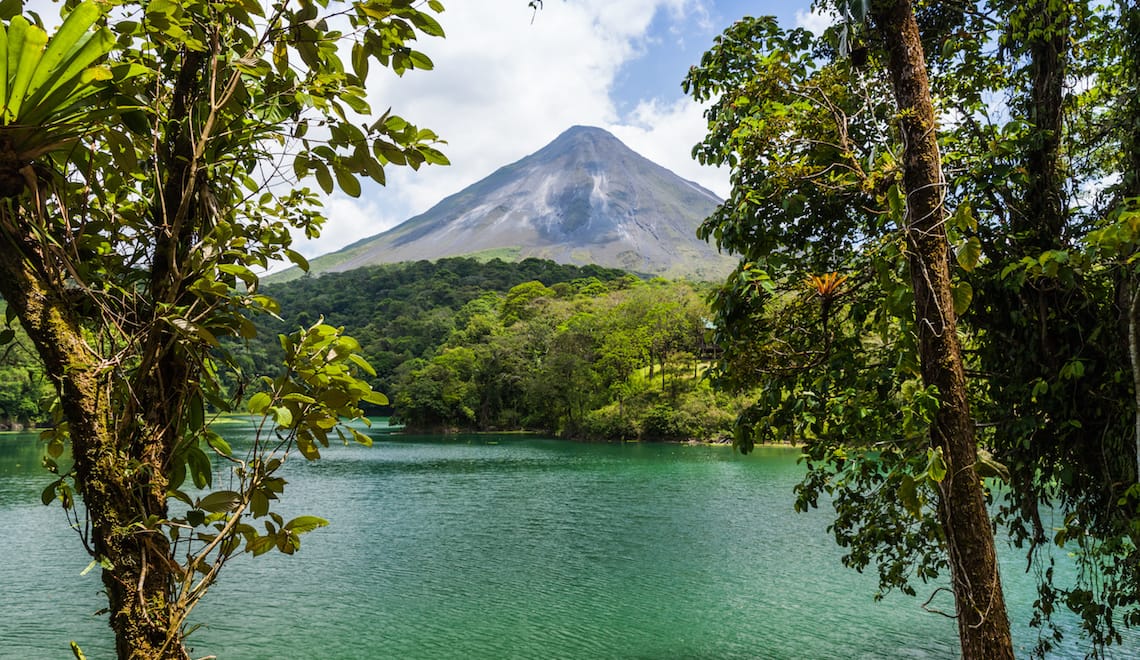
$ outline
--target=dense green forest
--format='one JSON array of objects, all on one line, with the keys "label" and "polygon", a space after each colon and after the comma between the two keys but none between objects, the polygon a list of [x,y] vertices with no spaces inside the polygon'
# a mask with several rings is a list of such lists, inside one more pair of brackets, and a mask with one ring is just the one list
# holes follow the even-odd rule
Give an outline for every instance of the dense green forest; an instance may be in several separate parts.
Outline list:
[{"label": "dense green forest", "polygon": [[[727,439],[744,402],[739,396],[715,391],[705,373],[717,350],[707,342],[709,308],[696,284],[656,279],[645,281],[624,271],[596,266],[571,266],[533,258],[514,263],[455,258],[363,268],[266,286],[266,291],[281,303],[278,315],[255,315],[256,338],[226,341],[223,345],[242,366],[247,378],[276,374],[283,357],[279,336],[320,321],[342,328],[361,345],[361,354],[376,370],[371,386],[388,395],[392,406],[373,410],[417,430],[538,430],[575,438],[597,440]],[[23,333],[15,326],[16,338],[0,357],[0,424],[26,426],[46,423],[51,391]],[[243,390],[231,379],[229,396],[248,399],[259,387]]]},{"label": "dense green forest", "polygon": [[594,266],[576,267],[533,258],[514,263],[456,258],[359,269],[265,287],[281,303],[280,320],[260,316],[258,337],[237,349],[251,374],[270,373],[281,358],[276,335],[323,319],[357,339],[377,374],[371,384],[391,397],[395,419],[419,430],[539,430],[587,439],[711,439],[728,437],[739,406],[733,397],[715,393],[703,375],[713,348],[706,343],[708,308],[695,285],[658,279],[647,282],[622,271]]},{"label": "dense green forest", "polygon": [[[45,423],[47,416],[45,401],[50,401],[55,392],[50,383],[45,379],[39,359],[25,334],[19,331],[17,326],[0,330],[0,334],[13,337],[10,342],[0,342],[0,430],[16,430]],[[7,311],[7,305],[0,299],[0,314]]]}]

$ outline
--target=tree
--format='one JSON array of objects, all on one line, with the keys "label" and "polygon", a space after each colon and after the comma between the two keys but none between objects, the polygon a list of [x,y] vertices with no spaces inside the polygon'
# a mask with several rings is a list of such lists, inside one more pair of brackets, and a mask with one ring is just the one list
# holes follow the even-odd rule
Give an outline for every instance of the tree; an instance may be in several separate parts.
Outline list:
[{"label": "tree", "polygon": [[[1120,639],[1116,624],[1136,625],[1138,515],[1135,340],[1136,175],[1136,6],[1096,8],[1080,3],[994,1],[985,3],[834,3],[846,20],[820,39],[801,31],[781,31],[769,20],[742,20],[718,41],[685,83],[698,97],[712,100],[708,138],[694,151],[701,159],[733,165],[733,194],[701,231],[743,255],[742,265],[715,296],[719,337],[726,354],[720,381],[740,388],[760,384],[760,397],[741,420],[740,443],[792,433],[806,440],[810,467],[796,504],[809,507],[826,491],[836,507],[835,537],[850,550],[844,561],[859,568],[877,562],[882,587],[909,590],[909,578],[927,579],[944,569],[944,520],[927,516],[929,497],[946,488],[947,449],[913,444],[915,430],[945,430],[947,382],[929,387],[936,379],[925,363],[933,353],[963,363],[971,377],[957,393],[975,419],[975,472],[1005,480],[1004,487],[986,493],[1012,542],[1027,549],[1028,566],[1040,580],[1032,625],[1047,625],[1054,611],[1064,606],[1076,612],[1095,653]],[[1075,557],[1081,569],[1070,583],[1051,570],[1052,545]],[[959,358],[922,343],[953,319]],[[929,156],[924,185],[907,159],[921,149]],[[1040,655],[1062,636],[1055,627],[1037,640]],[[907,103],[937,98],[937,116]],[[918,28],[905,40],[900,34],[910,15]],[[917,68],[925,63],[929,87],[923,94]],[[1060,526],[1042,521],[1042,507],[1050,507]],[[929,214],[913,215],[924,196]],[[948,273],[928,270],[943,262]]]},{"label": "tree", "polygon": [[[431,67],[431,60],[411,46],[418,35],[443,36],[431,12],[443,11],[436,0],[422,9],[408,0],[373,0],[343,3],[221,1],[217,2],[64,3],[65,21],[53,36],[18,13],[22,3],[4,4],[0,94],[6,101],[0,127],[0,293],[8,303],[8,319],[25,330],[58,394],[57,423],[47,438],[50,455],[58,458],[69,443],[74,462],[70,471],[46,461],[58,478],[44,491],[45,503],[57,498],[73,517],[87,516],[83,543],[101,569],[118,655],[123,658],[184,658],[185,618],[234,553],[295,552],[301,534],[325,523],[310,515],[286,521],[270,507],[286,483],[274,473],[293,451],[314,459],[335,428],[342,438],[368,439],[337,419],[360,416],[360,403],[385,401],[359,378],[372,370],[357,354],[360,346],[337,329],[318,323],[282,338],[287,371],[258,383],[247,407],[266,418],[255,444],[245,452],[211,431],[206,410],[232,410],[237,402],[220,387],[224,373],[248,381],[219,338],[250,338],[256,331],[247,314],[276,311],[275,301],[259,292],[257,270],[282,257],[304,266],[304,259],[290,248],[290,229],[314,236],[322,224],[318,198],[302,181],[312,175],[324,191],[360,195],[359,175],[383,182],[385,165],[446,164],[433,135],[388,112],[373,120],[362,86],[374,62],[398,73]],[[234,470],[234,490],[212,490],[211,456]],[[187,477],[204,492],[195,497],[183,487]],[[264,533],[248,523],[264,518]]]},{"label": "tree", "polygon": [[946,463],[946,476],[939,483],[939,516],[949,556],[963,658],[1013,658],[1012,644],[983,484],[975,469],[977,449],[966,386],[951,279],[950,252],[945,226],[944,183],[934,110],[919,30],[910,0],[887,0],[871,4],[870,19],[884,42],[898,113],[903,148],[902,181],[907,203],[904,223],[914,298],[919,357],[924,383],[937,389],[938,406],[930,432],[932,448],[941,453]]},{"label": "tree", "polygon": [[[937,492],[937,519],[948,557],[964,658],[1013,657],[983,485],[975,471],[976,445],[957,330],[955,292],[952,283],[937,129],[919,30],[909,1],[871,2],[868,15],[886,55],[885,76],[894,95],[901,153],[897,161],[887,145],[873,143],[887,135],[882,106],[842,90],[841,75],[856,76],[855,67],[815,65],[809,36],[802,32],[783,37],[769,22],[740,22],[690,73],[685,86],[700,100],[716,99],[708,114],[711,135],[696,150],[705,160],[734,166],[734,196],[707,222],[703,231],[716,236],[718,243],[743,253],[746,263],[734,276],[739,284],[760,286],[757,296],[765,298],[766,275],[752,275],[749,259],[780,266],[795,259],[826,264],[854,257],[886,228],[879,218],[896,218],[904,237],[919,370],[929,397],[929,466],[924,474]],[[816,277],[813,284],[821,300],[822,344],[806,367],[828,366],[833,346],[828,322],[841,279]],[[914,502],[915,476],[890,477],[898,467],[887,462],[886,483]],[[826,378],[814,394],[826,411],[836,393]],[[721,314],[732,316],[731,299],[721,298]],[[821,459],[845,461],[844,454],[824,454]],[[787,151],[770,149],[781,142],[791,142]],[[847,17],[856,8],[839,3]],[[787,242],[798,233],[809,241]],[[891,202],[880,212],[883,196]],[[883,582],[898,581],[887,572]],[[878,161],[877,148],[888,154]]]}]

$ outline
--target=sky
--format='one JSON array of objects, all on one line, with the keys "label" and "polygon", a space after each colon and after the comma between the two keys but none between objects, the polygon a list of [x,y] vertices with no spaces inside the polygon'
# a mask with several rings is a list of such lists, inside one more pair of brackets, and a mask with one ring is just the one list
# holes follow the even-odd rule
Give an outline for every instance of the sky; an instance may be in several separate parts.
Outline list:
[{"label": "sky", "polygon": [[541,11],[533,12],[524,0],[443,0],[447,10],[437,17],[446,32],[446,39],[424,38],[416,47],[434,60],[434,71],[410,71],[402,77],[375,68],[366,88],[374,112],[389,109],[417,126],[433,129],[446,143],[440,147],[451,161],[450,167],[386,168],[387,186],[368,183],[356,200],[335,192],[326,202],[327,223],[319,240],[299,241],[294,247],[308,257],[318,256],[386,230],[422,212],[445,197],[540,149],[572,125],[591,125],[609,130],[635,151],[724,197],[729,191],[727,172],[699,166],[689,155],[706,130],[701,107],[683,95],[680,85],[687,71],[727,26],[743,15],[775,15],[782,25],[820,29],[828,20],[810,13],[810,0],[546,0]]}]

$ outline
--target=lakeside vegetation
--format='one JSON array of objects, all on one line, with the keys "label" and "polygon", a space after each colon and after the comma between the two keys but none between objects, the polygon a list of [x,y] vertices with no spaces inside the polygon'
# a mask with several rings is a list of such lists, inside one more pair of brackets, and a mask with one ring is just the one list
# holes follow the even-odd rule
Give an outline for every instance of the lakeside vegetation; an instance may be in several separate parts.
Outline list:
[{"label": "lakeside vegetation", "polygon": [[276,333],[308,325],[322,316],[361,342],[361,353],[378,371],[372,386],[390,396],[395,419],[414,430],[532,430],[589,440],[727,440],[743,403],[738,397],[715,390],[705,375],[717,350],[708,342],[710,313],[701,285],[660,279],[644,280],[622,271],[594,266],[578,267],[530,258],[517,263],[453,258],[359,269],[270,286],[266,290],[280,301],[283,324],[260,318],[258,338],[247,342],[248,368],[259,374],[280,359]]},{"label": "lakeside vegetation", "polygon": [[[451,258],[363,268],[271,285],[264,290],[280,302],[278,317],[255,315],[256,337],[224,343],[249,379],[272,374],[284,355],[277,337],[309,326],[321,319],[352,336],[376,372],[369,384],[389,397],[390,405],[381,410],[412,430],[452,431],[535,430],[576,439],[728,441],[745,400],[714,388],[707,375],[719,350],[710,343],[708,285],[657,278],[646,280],[620,270],[595,266],[573,266],[531,258],[512,264],[495,259]],[[14,338],[0,355],[0,421],[7,429],[48,425],[53,391],[20,325],[11,328]],[[237,378],[226,381],[226,394],[247,400],[258,388],[241,389]]]}]

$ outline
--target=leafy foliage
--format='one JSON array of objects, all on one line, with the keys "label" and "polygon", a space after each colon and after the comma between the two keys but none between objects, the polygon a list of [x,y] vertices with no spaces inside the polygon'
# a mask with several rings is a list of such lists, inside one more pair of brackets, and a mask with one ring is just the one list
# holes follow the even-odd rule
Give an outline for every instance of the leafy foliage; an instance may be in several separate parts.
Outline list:
[{"label": "leafy foliage", "polygon": [[[385,166],[447,164],[435,135],[388,111],[374,116],[363,89],[373,66],[401,74],[431,68],[431,59],[415,47],[418,38],[444,35],[435,17],[442,4],[389,0],[346,2],[156,2],[64,2],[64,23],[52,36],[20,14],[22,3],[5,3],[0,42],[0,99],[5,100],[0,135],[0,291],[59,395],[52,428],[44,434],[54,478],[43,499],[62,503],[102,572],[119,657],[184,658],[185,617],[235,552],[296,551],[300,535],[323,524],[309,515],[286,522],[272,510],[286,483],[274,473],[293,452],[315,459],[335,428],[347,439],[368,440],[338,420],[387,401],[361,379],[375,373],[342,330],[315,321],[282,340],[285,370],[273,370],[249,403],[266,420],[255,447],[241,455],[211,428],[210,410],[232,410],[249,377],[223,341],[252,338],[258,330],[248,316],[279,309],[260,289],[257,271],[282,258],[305,264],[291,247],[292,233],[316,236],[322,224],[319,196],[306,185],[310,176],[323,191],[361,195],[363,177],[383,184]],[[225,489],[213,483],[212,458],[224,461],[234,472]],[[75,461],[66,472],[55,460],[69,445]],[[248,524],[250,518],[265,519],[264,533]],[[191,496],[184,482],[207,492]]]},{"label": "leafy foliage", "polygon": [[[969,392],[982,443],[973,469],[1006,483],[990,492],[1012,541],[1027,548],[1030,567],[1042,581],[1034,624],[1045,626],[1059,606],[1077,611],[1094,655],[1120,638],[1115,626],[1137,624],[1137,454],[1137,366],[1135,273],[1137,65],[1140,16],[1132,5],[1111,10],[1076,3],[988,2],[965,9],[952,3],[915,3],[940,117],[937,133],[945,167],[945,231],[954,255],[953,298],[970,371]],[[832,529],[854,567],[878,566],[881,587],[914,592],[913,577],[926,581],[947,568],[934,507],[946,460],[921,441],[938,410],[938,392],[920,384],[909,278],[915,265],[899,225],[910,200],[902,186],[904,144],[898,129],[908,118],[891,107],[881,35],[858,22],[891,3],[838,2],[848,20],[822,37],[778,27],[773,19],[745,19],[730,27],[685,79],[686,90],[708,103],[709,135],[693,152],[702,161],[732,167],[733,193],[701,231],[745,258],[715,297],[718,340],[725,349],[719,382],[743,391],[758,385],[760,396],[738,423],[737,445],[746,451],[757,438],[803,437],[809,472],[797,495],[800,509],[829,497],[838,515]],[[1050,545],[1075,554],[1082,567],[1074,582],[1062,585],[1050,567]],[[1045,654],[1063,631],[1044,629],[1037,651]],[[1051,508],[1063,525],[1051,531],[1040,513]]]}]

